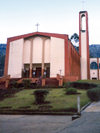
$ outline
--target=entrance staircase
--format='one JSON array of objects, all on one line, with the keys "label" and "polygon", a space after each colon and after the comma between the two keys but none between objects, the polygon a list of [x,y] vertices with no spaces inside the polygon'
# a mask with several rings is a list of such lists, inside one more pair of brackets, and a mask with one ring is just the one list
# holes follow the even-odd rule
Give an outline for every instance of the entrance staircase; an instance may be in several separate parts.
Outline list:
[{"label": "entrance staircase", "polygon": [[59,85],[59,81],[55,78],[46,78],[45,85],[48,87],[58,87]]}]

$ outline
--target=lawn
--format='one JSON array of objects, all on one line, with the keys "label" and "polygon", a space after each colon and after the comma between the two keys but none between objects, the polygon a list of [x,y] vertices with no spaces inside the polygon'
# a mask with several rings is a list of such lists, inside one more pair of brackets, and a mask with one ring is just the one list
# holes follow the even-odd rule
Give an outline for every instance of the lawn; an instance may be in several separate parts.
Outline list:
[{"label": "lawn", "polygon": [[100,80],[80,80],[76,82],[83,83],[89,83],[100,84]]},{"label": "lawn", "polygon": [[0,108],[6,108],[10,107],[13,110],[19,110],[23,109],[28,110],[40,111],[45,112],[45,111],[47,112],[51,111],[52,113],[52,111],[57,112],[66,112],[64,111],[71,112],[75,112],[77,108],[77,96],[80,95],[81,104],[81,108],[82,107],[89,102],[89,100],[86,94],[86,90],[79,90],[77,91],[81,94],[75,95],[65,95],[65,90],[64,88],[61,88],[57,89],[48,89],[49,91],[49,93],[46,98],[47,103],[40,105],[36,105],[35,102],[35,98],[33,94],[33,92],[37,89],[26,89],[19,92],[14,95],[13,97],[7,98],[2,101],[0,101]]}]

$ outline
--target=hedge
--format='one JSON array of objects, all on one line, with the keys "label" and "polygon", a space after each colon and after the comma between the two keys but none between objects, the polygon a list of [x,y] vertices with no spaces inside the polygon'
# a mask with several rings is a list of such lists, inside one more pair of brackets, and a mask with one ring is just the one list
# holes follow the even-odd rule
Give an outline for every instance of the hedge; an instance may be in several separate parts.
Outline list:
[{"label": "hedge", "polygon": [[88,83],[84,82],[84,83],[79,82],[81,83],[77,82],[66,82],[68,83],[64,83],[64,87],[67,88],[74,87],[72,88],[83,89],[87,89],[85,90],[90,89],[91,89],[95,87],[97,87],[97,85],[92,83]]},{"label": "hedge", "polygon": [[69,88],[65,90],[67,92],[65,93],[69,95],[73,94],[77,94],[77,89],[75,88]]},{"label": "hedge", "polygon": [[87,92],[87,94],[91,101],[99,101],[100,99],[100,88],[99,87],[95,87],[97,88],[89,89]]}]

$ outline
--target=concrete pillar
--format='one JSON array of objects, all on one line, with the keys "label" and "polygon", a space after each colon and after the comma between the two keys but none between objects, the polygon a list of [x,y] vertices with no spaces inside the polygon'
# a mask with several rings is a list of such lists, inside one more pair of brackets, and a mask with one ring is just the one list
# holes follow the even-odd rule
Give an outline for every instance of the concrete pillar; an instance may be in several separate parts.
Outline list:
[{"label": "concrete pillar", "polygon": [[42,78],[42,86],[45,86],[45,78]]},{"label": "concrete pillar", "polygon": [[47,39],[43,38],[42,51],[42,70],[41,75],[43,78],[44,74],[44,66],[45,54],[45,40]]},{"label": "concrete pillar", "polygon": [[32,65],[33,53],[33,39],[29,40],[31,41],[30,52],[30,70],[29,77],[32,78]]}]

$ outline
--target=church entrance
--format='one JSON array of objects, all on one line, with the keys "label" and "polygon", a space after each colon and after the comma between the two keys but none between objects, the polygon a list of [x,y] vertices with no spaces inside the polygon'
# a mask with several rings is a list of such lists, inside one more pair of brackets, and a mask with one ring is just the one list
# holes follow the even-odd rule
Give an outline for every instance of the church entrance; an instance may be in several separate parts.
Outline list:
[{"label": "church entrance", "polygon": [[[38,63],[39,64],[32,64],[32,78],[40,78],[42,75],[42,64]],[[29,78],[30,72],[30,64],[24,64],[24,67],[22,71],[22,77],[25,78]],[[50,76],[50,63],[45,63],[44,66],[44,76],[45,78],[49,78]]]},{"label": "church entrance", "polygon": [[[34,78],[38,78],[42,76],[42,64],[38,63],[36,64],[32,64],[32,77]],[[45,78],[49,78],[50,76],[50,63],[45,63],[44,66],[44,76]]]},{"label": "church entrance", "polygon": [[39,78],[40,76],[41,78],[41,67],[37,67],[39,68],[36,68],[36,72],[35,77]]}]

